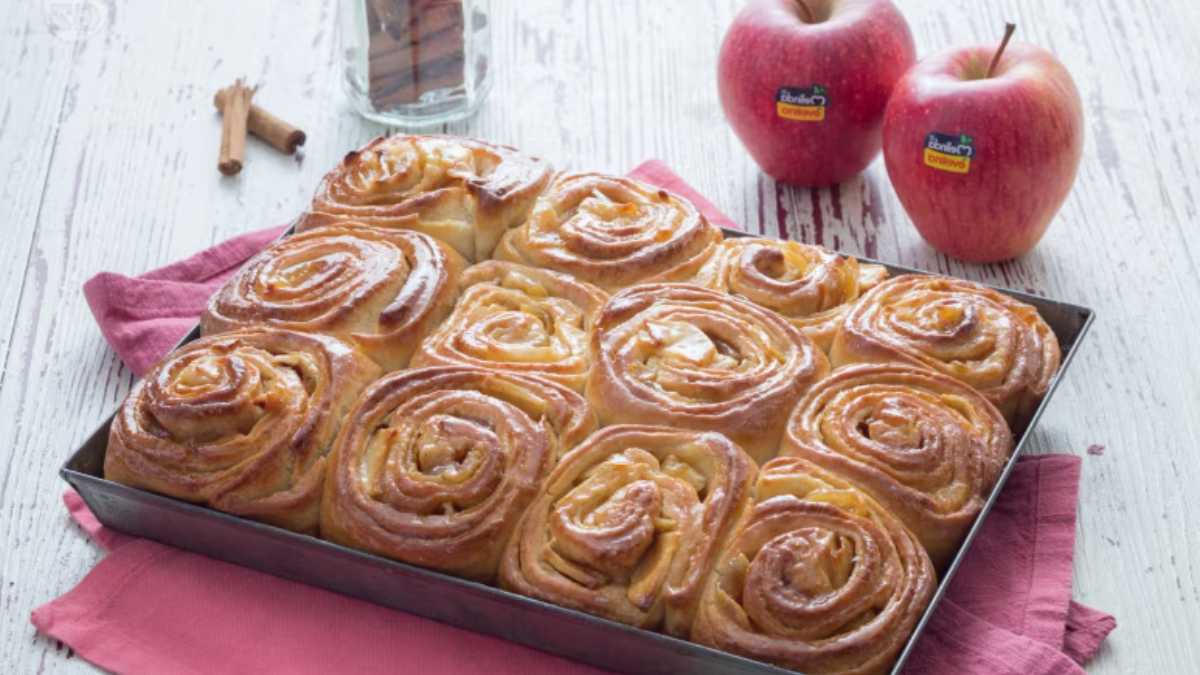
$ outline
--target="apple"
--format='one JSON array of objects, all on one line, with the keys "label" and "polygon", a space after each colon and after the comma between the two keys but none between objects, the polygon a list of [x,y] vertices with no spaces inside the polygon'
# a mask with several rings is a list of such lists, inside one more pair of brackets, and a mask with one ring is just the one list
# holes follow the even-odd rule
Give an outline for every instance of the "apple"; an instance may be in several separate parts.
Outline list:
[{"label": "apple", "polygon": [[1001,45],[954,48],[926,58],[908,72],[896,86],[886,110],[883,137],[886,169],[899,199],[921,235],[934,248],[950,256],[971,262],[995,262],[1019,256],[1035,247],[1072,188],[1081,156],[1083,141],[1083,117],[1081,99],[1068,70],[1049,52],[1032,44],[1007,44],[1015,27],[1009,24]]},{"label": "apple", "polygon": [[863,171],[880,150],[883,113],[894,85],[915,60],[914,41],[905,19],[890,0],[752,0],[735,18],[724,39],[718,61],[719,98],[730,125],[762,170],[778,181],[805,186],[825,186],[845,181]]}]

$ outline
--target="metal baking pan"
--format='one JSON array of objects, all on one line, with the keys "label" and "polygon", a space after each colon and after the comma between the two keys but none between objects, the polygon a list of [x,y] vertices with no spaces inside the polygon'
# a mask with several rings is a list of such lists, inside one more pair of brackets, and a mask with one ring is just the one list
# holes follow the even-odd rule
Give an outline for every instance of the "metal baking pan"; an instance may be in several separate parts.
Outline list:
[{"label": "metal baking pan", "polygon": [[[661,674],[692,673],[785,674],[788,670],[679,639],[525,597],[498,588],[384,558],[330,542],[109,481],[101,477],[112,414],[68,459],[60,473],[80,494],[100,521],[111,528],[279,576],[309,584],[442,622],[509,640],[560,656],[620,672]],[[1095,317],[1092,309],[999,288],[995,289],[1036,307],[1058,338],[1063,354],[1062,364],[1045,397],[1024,429],[1013,430],[1017,438],[1015,450],[976,520],[941,579],[931,603],[922,616],[891,672],[898,675],[1010,474]],[[929,273],[859,257],[864,262],[883,264],[892,274]],[[183,339],[184,343],[198,337],[198,327]],[[750,236],[741,232],[726,230],[728,237]]]}]

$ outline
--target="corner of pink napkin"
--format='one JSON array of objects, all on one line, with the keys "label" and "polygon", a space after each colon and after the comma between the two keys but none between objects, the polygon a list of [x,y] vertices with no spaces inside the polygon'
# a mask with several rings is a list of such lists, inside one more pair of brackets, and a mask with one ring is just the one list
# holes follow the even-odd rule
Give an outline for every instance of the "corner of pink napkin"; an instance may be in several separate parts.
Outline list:
[{"label": "corner of pink napkin", "polygon": [[287,672],[296,674],[342,672],[377,674],[413,671],[431,675],[446,673],[477,673],[481,675],[531,675],[535,673],[601,675],[604,671],[496,638],[461,629],[149,541],[118,534],[100,525],[77,494],[70,492],[63,498],[77,523],[98,543],[116,546],[72,591],[32,611],[31,620],[38,631],[69,644],[81,657],[108,670],[125,673]]},{"label": "corner of pink napkin", "polygon": [[192,329],[212,293],[250,257],[264,248],[287,228],[273,227],[248,233],[226,241],[183,260],[136,277],[107,272],[96,274],[83,285],[84,295],[104,337],[125,364],[137,375],[143,374]]},{"label": "corner of pink napkin", "polygon": [[1076,515],[1081,459],[1073,455],[1055,454],[1023,457],[1015,466],[997,502],[989,514],[908,662],[906,673],[1011,673],[1018,675],[1049,673],[1083,673],[1081,665],[1091,659],[1116,623],[1114,617],[1071,601]]},{"label": "corner of pink napkin", "polygon": [[1106,613],[1081,604],[1072,600],[1068,614],[1063,649],[1067,655],[1079,664],[1086,664],[1097,655],[1107,637],[1118,626],[1115,617]]},{"label": "corner of pink napkin", "polygon": [[74,489],[68,489],[62,494],[63,501],[72,519],[85,533],[89,538],[106,551],[111,551],[131,541],[135,541],[137,539],[103,526],[95,516],[79,494]]},{"label": "corner of pink napkin", "polygon": [[973,544],[969,558],[964,561],[951,583],[950,592],[965,610],[975,615],[989,617],[990,623],[1058,649],[1062,647],[1072,588],[1076,514],[1081,460],[1075,456],[1058,454],[1026,457],[1018,463]]}]

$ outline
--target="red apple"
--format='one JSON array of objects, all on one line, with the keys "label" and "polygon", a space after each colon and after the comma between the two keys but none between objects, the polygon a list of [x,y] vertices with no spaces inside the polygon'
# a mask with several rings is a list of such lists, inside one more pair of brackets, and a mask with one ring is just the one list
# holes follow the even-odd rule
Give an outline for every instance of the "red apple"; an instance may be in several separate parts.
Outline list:
[{"label": "red apple", "polygon": [[[995,262],[1025,254],[1036,245],[1066,198],[1075,179],[1083,145],[1082,105],[1075,84],[1064,66],[1050,52],[1027,43],[998,48],[994,45],[951,49],[925,59],[907,73],[897,85],[887,108],[883,132],[886,169],[902,204],[924,239],[942,253],[970,262]],[[1000,54],[989,77],[989,67],[996,53]]]},{"label": "red apple", "polygon": [[894,84],[915,61],[913,37],[903,17],[890,0],[753,0],[738,14],[725,37],[719,56],[718,73],[719,95],[726,116],[734,130],[762,170],[778,181],[808,186],[829,185],[847,180],[864,170],[880,150],[883,113]]}]

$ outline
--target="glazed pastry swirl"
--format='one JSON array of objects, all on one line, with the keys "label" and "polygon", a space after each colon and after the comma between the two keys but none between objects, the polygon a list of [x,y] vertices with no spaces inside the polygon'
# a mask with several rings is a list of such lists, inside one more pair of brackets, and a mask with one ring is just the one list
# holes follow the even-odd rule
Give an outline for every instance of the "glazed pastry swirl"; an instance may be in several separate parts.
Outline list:
[{"label": "glazed pastry swirl", "polygon": [[413,361],[414,366],[462,364],[491,368],[495,370],[542,376],[579,391],[583,389],[590,367],[589,344],[594,314],[608,296],[594,286],[578,281],[567,275],[505,262],[488,261],[469,268],[461,277],[462,296],[451,316],[422,343]]},{"label": "glazed pastry swirl", "polygon": [[619,425],[602,429],[564,457],[548,479],[546,490],[529,508],[506,551],[501,570],[502,586],[523,594],[645,628],[661,628],[674,635],[686,635],[705,578],[723,542],[749,501],[755,468],[748,456],[722,435],[649,426]]},{"label": "glazed pastry swirl", "polygon": [[503,547],[527,504],[535,497],[559,456],[596,428],[595,417],[580,394],[546,380],[461,366],[414,369],[385,376],[367,389],[347,417],[334,449],[322,510],[321,534],[330,540],[400,560],[482,580],[494,578]]},{"label": "glazed pastry swirl", "polygon": [[612,297],[599,313],[592,342],[593,368],[586,391],[603,423],[645,423],[724,433],[760,463],[775,455],[789,411],[809,387],[829,371],[828,360],[811,342],[779,315],[724,293],[689,284],[651,284],[632,287]]},{"label": "glazed pastry swirl", "polygon": [[458,277],[465,264],[459,255],[431,237],[414,232],[388,230],[349,224],[322,227],[287,237],[252,258],[210,301],[201,323],[205,335],[241,326],[264,323],[287,329],[330,334],[356,345],[389,371],[406,366],[418,341],[450,312],[458,292]]},{"label": "glazed pastry swirl", "polygon": [[568,273],[610,292],[635,284],[656,281],[682,281],[691,278],[714,252],[722,237],[720,230],[709,223],[690,202],[668,192],[631,179],[591,173],[561,175],[538,201],[527,223],[505,235],[495,254],[495,258]]},{"label": "glazed pastry swirl", "polygon": [[105,478],[303,532],[316,532],[327,453],[345,412],[364,385],[379,374],[371,361],[334,338],[265,328],[238,331],[194,340],[170,355],[135,385],[111,424],[104,469]]},{"label": "glazed pastry swirl", "polygon": [[837,473],[870,494],[917,535],[937,565],[946,564],[983,505],[1013,448],[1012,436],[1000,412],[979,393],[955,379],[924,368],[896,364],[852,366],[840,369],[811,388],[792,414],[780,454],[805,458]]},{"label": "glazed pastry swirl", "polygon": [[831,354],[835,367],[852,363],[904,362],[927,367],[956,378],[978,390],[1000,409],[1010,423],[1021,423],[1047,392],[1060,363],[1060,349],[1056,336],[1034,307],[970,281],[923,275],[904,275],[884,282],[867,293],[846,317],[836,336]]},{"label": "glazed pastry swirl", "polygon": [[380,137],[344,158],[341,164],[325,177],[313,201],[310,213],[301,219],[299,230],[345,220],[396,229],[416,230],[442,240],[470,261],[485,260],[506,230],[524,222],[538,195],[550,181],[551,169],[546,162],[508,147],[463,138],[400,135]]},{"label": "glazed pastry swirl", "polygon": [[887,277],[887,269],[879,265],[861,264],[853,257],[842,256],[817,246],[791,241],[746,237],[726,239],[692,282],[736,295],[782,315],[825,351],[829,351],[838,324],[860,295]]},{"label": "glazed pastry swirl", "polygon": [[874,500],[834,475],[800,458],[778,458],[763,466],[756,487],[756,504],[749,510],[706,585],[691,636],[697,642],[807,673],[883,674],[891,666],[932,597],[936,583],[933,565],[913,535]]}]

